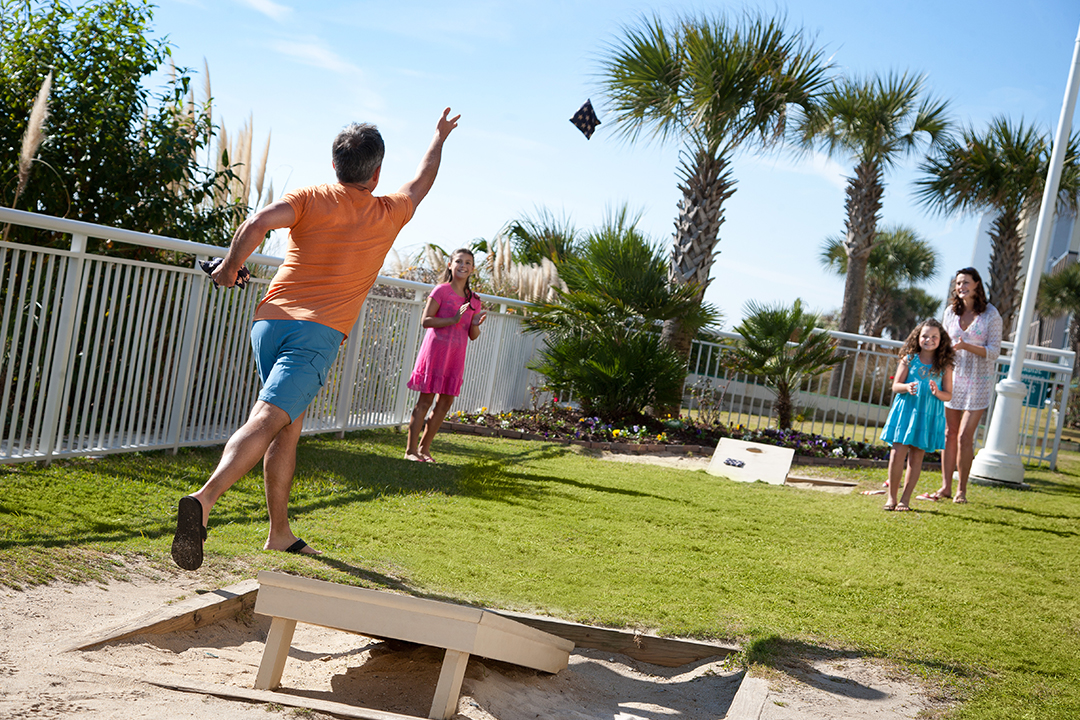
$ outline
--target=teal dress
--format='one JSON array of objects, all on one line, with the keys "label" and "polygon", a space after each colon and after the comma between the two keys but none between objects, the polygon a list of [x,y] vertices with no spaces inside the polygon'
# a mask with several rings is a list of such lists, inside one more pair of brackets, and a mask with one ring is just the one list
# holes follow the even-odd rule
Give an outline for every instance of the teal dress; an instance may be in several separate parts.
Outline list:
[{"label": "teal dress", "polygon": [[945,424],[944,403],[932,394],[929,382],[934,379],[940,390],[942,383],[942,374],[932,374],[932,367],[922,363],[918,355],[910,355],[906,383],[918,382],[918,392],[914,395],[906,393],[896,393],[881,435],[882,441],[891,444],[897,443],[914,446],[929,452],[944,449]]}]

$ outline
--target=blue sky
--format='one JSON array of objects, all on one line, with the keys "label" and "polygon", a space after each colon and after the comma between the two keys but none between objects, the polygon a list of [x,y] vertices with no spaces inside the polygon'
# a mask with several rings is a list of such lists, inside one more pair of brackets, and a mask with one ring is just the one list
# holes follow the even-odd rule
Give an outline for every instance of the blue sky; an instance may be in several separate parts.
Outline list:
[{"label": "blue sky", "polygon": [[[462,114],[461,124],[448,141],[438,182],[394,247],[405,256],[431,241],[449,250],[496,234],[505,223],[545,208],[583,228],[596,227],[611,207],[626,204],[643,214],[640,227],[659,243],[669,244],[676,211],[678,145],[628,144],[614,135],[598,86],[599,57],[624,28],[647,14],[667,19],[686,12],[738,12],[747,7],[786,13],[790,26],[803,28],[841,71],[861,75],[894,71],[926,74],[931,92],[950,101],[953,118],[981,129],[996,114],[1036,122],[1052,137],[1058,119],[1080,19],[1076,0],[946,0],[885,3],[848,0],[798,0],[788,3],[473,0],[370,2],[275,0],[161,0],[154,14],[154,34],[169,37],[177,64],[194,69],[200,90],[204,58],[209,67],[217,117],[233,134],[252,116],[257,149],[272,135],[268,172],[277,194],[310,184],[333,181],[329,147],[334,134],[350,121],[376,122],[388,145],[379,192],[393,191],[412,176],[444,106]],[[778,151],[765,156],[739,154],[732,163],[739,188],[728,203],[707,299],[722,309],[727,328],[741,320],[746,300],[789,303],[798,297],[818,312],[838,309],[842,301],[843,280],[822,271],[818,258],[823,238],[843,231],[845,177],[853,165],[845,158],[802,157]],[[914,160],[888,173],[882,221],[911,225],[941,252],[942,272],[927,288],[943,295],[951,272],[970,263],[979,218],[933,218],[913,203]],[[567,121],[587,97],[592,99],[603,123],[589,141]]]}]

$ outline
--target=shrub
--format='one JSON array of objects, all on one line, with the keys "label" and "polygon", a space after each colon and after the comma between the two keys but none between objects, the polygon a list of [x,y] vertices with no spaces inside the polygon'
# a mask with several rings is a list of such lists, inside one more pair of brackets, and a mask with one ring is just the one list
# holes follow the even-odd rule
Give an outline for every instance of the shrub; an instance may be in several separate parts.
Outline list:
[{"label": "shrub", "polygon": [[624,210],[612,213],[601,228],[587,235],[577,257],[567,258],[559,268],[569,289],[556,302],[541,306],[528,318],[528,330],[546,334],[547,347],[533,368],[546,376],[548,385],[559,394],[570,393],[585,410],[609,421],[641,413],[648,407],[680,406],[686,361],[660,342],[657,323],[677,316],[694,329],[714,323],[719,315],[709,306],[702,306],[697,300],[695,287],[670,285],[664,251],[652,244],[636,229],[637,219]]},{"label": "shrub", "polygon": [[587,414],[596,414],[605,419],[620,418],[639,413],[648,406],[677,404],[680,400],[685,369],[682,358],[661,343],[658,333],[616,326],[556,338],[550,341],[534,368],[548,378],[548,384],[557,391],[570,391]]}]

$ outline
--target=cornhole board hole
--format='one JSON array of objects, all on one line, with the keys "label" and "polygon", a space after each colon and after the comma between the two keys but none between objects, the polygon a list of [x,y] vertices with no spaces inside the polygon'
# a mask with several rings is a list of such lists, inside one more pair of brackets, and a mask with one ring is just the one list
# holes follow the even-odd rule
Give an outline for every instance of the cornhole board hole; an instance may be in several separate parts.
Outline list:
[{"label": "cornhole board hole", "polygon": [[443,719],[454,716],[468,659],[471,654],[555,674],[566,667],[574,643],[494,613],[475,608],[272,572],[264,571],[258,574],[259,587],[254,612],[271,617],[271,625],[255,685],[256,689],[269,690],[279,687],[297,621],[382,639],[395,639],[446,649],[429,717]]},{"label": "cornhole board hole", "polygon": [[[720,440],[707,469],[708,474],[724,477],[741,482],[763,481],[770,484],[783,485],[786,479],[794,457],[794,449],[724,438]],[[742,463],[742,467],[724,462],[729,459],[737,463]]]}]

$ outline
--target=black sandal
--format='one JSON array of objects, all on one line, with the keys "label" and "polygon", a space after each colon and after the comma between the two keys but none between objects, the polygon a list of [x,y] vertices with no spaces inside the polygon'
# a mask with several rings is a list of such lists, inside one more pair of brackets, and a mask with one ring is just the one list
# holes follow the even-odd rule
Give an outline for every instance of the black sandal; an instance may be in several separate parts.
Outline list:
[{"label": "black sandal", "polygon": [[207,537],[206,527],[202,525],[203,511],[202,506],[199,500],[191,496],[184,496],[179,501],[177,517],[177,524],[171,550],[171,554],[175,563],[183,569],[192,571],[198,569],[203,561],[203,544]]}]

